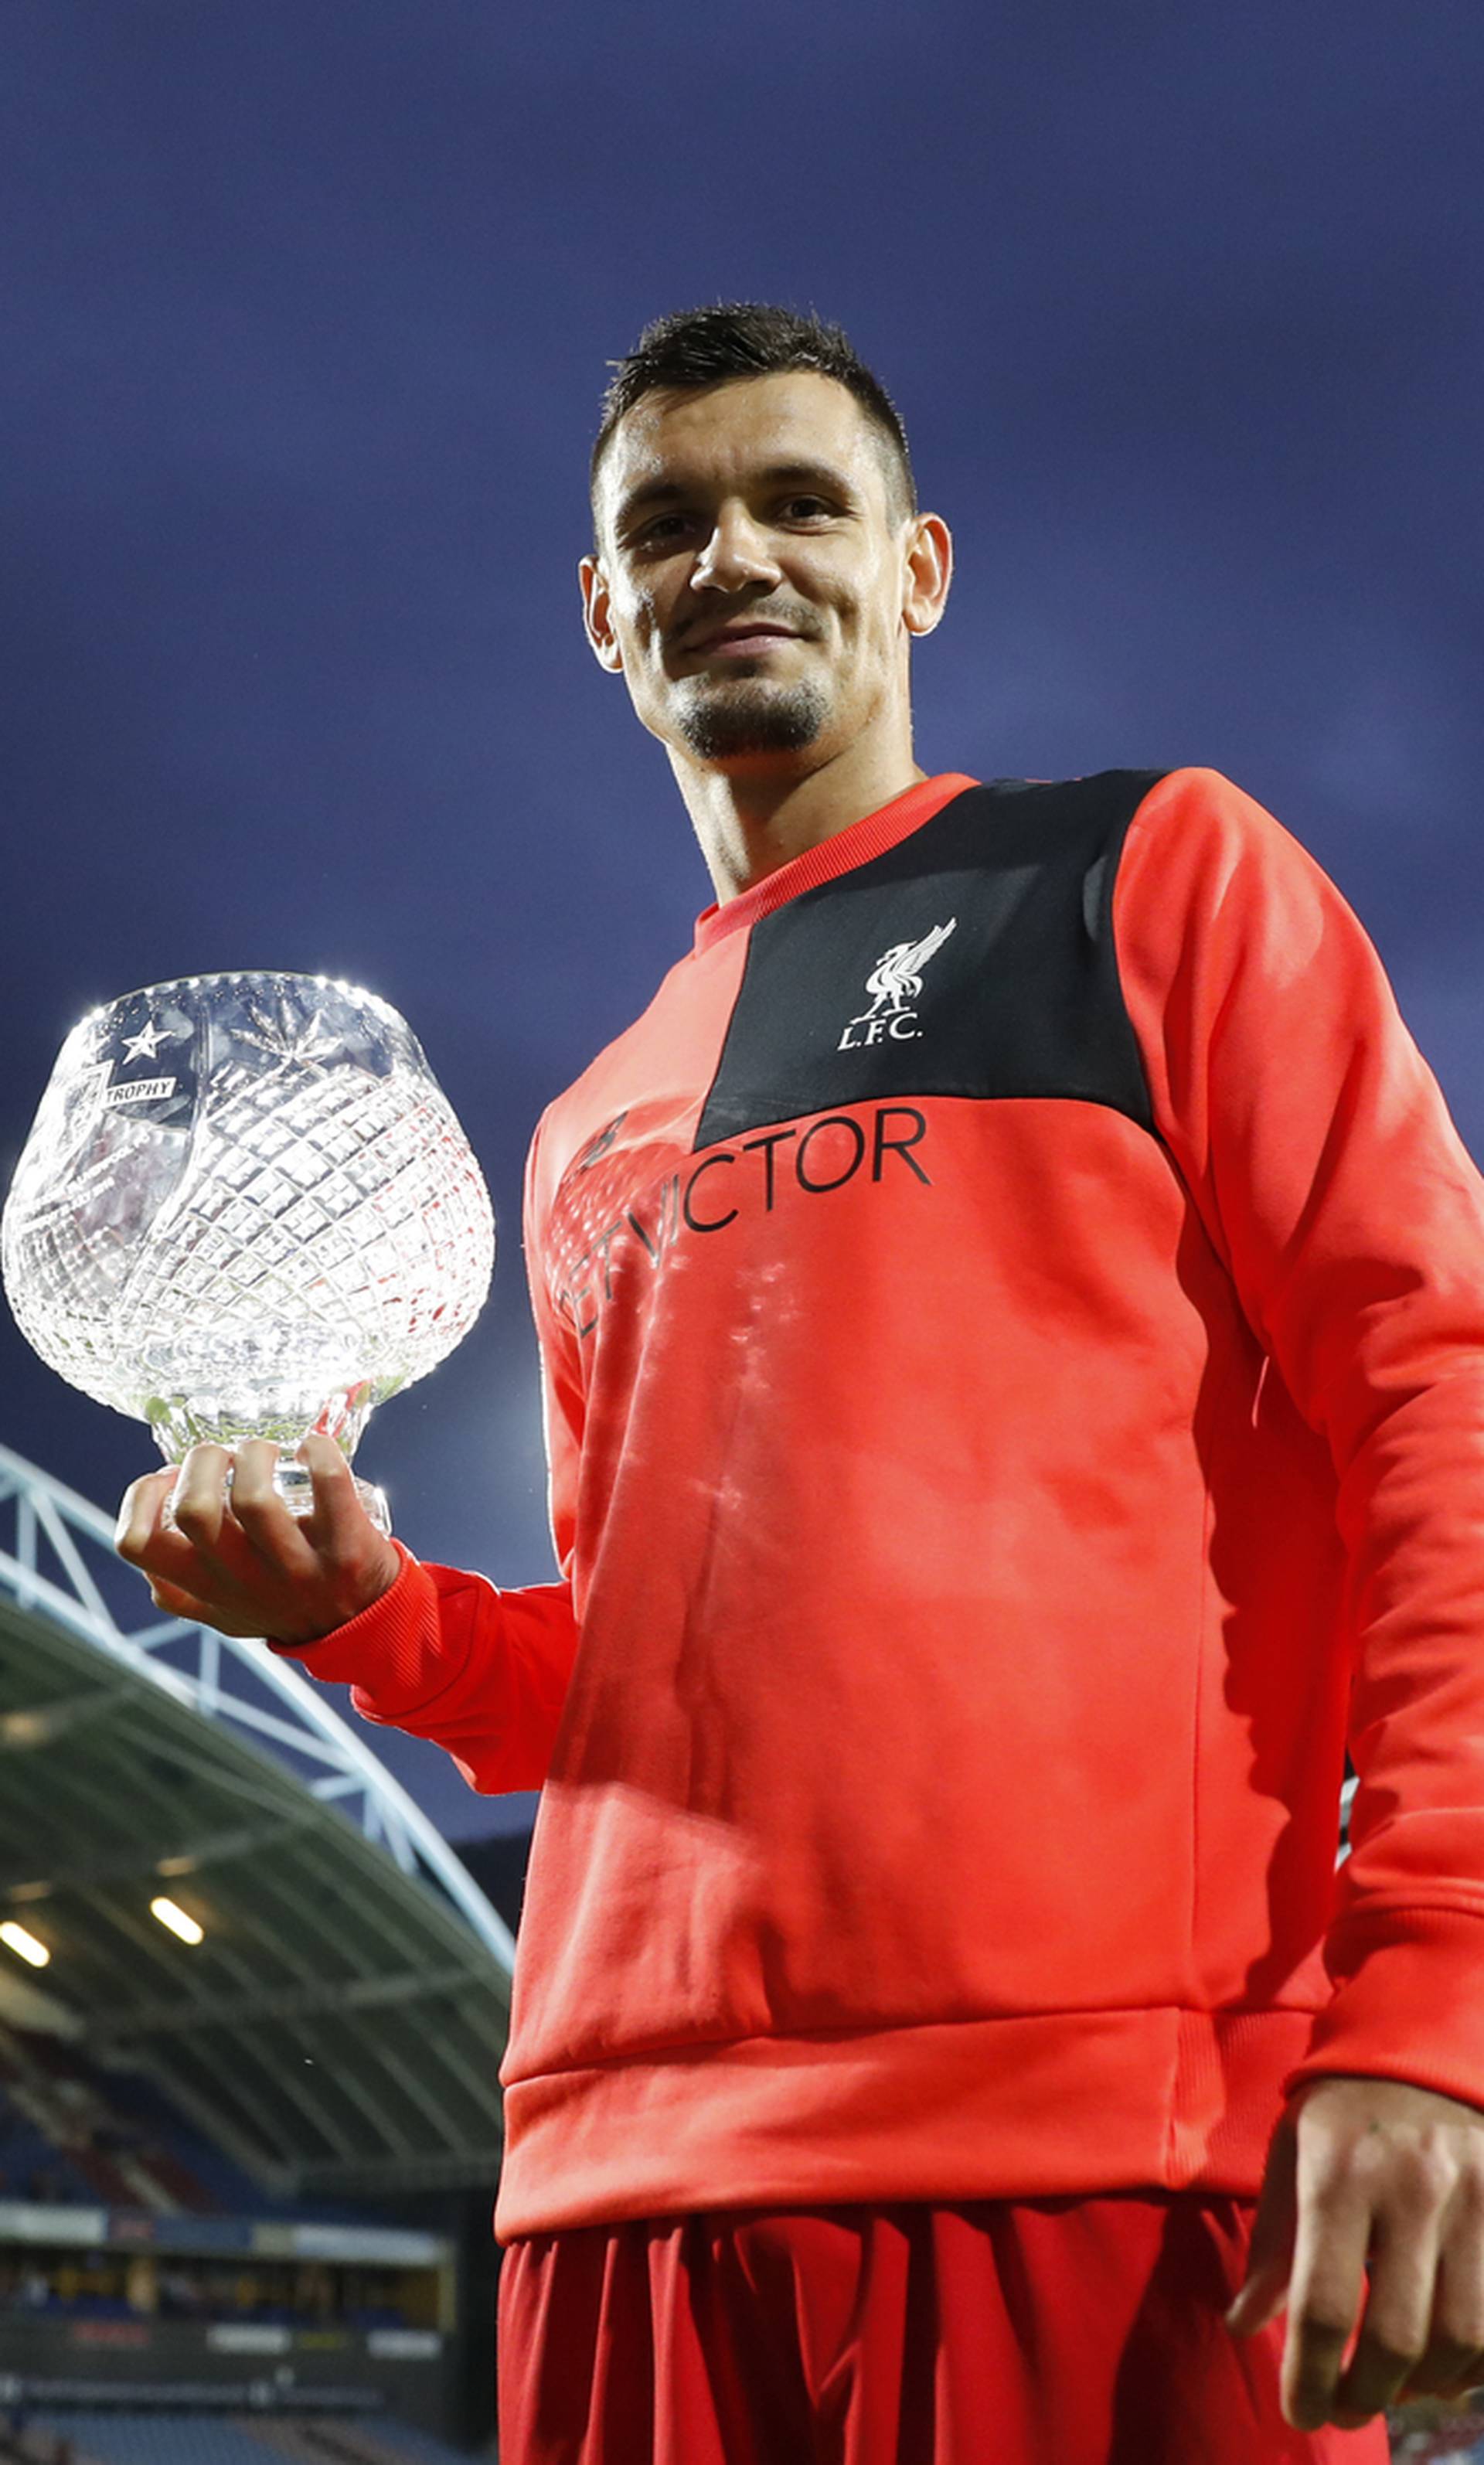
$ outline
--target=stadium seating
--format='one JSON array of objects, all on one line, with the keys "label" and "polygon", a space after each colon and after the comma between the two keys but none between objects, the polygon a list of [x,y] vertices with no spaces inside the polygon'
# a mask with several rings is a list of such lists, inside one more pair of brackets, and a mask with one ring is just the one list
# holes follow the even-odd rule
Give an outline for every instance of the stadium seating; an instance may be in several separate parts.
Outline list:
[{"label": "stadium seating", "polygon": [[373,2425],[353,2417],[266,2417],[260,2420],[211,2414],[80,2411],[44,2411],[29,2415],[20,2447],[11,2452],[33,2465],[51,2465],[58,2438],[72,2442],[72,2465],[469,2465],[467,2454],[378,2415]]},{"label": "stadium seating", "polygon": [[312,2206],[271,2198],[225,2153],[184,2119],[146,2075],[102,2071],[59,2038],[0,2025],[0,2196],[174,2213],[362,2222],[365,2205],[317,2197]]},{"label": "stadium seating", "polygon": [[219,2204],[197,2177],[180,2147],[169,2144],[178,2127],[165,2106],[149,2123],[129,2114],[129,2093],[122,2080],[96,2070],[63,2040],[41,2033],[0,2029],[0,2169],[8,2194],[100,2204],[112,2209],[144,2209],[162,2213],[212,2210]]}]

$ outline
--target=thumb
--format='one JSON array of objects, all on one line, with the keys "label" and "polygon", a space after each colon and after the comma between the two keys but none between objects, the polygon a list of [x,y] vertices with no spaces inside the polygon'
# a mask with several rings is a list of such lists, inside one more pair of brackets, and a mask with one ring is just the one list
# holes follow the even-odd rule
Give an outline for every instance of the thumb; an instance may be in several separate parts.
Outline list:
[{"label": "thumb", "polygon": [[1235,2336],[1255,2334],[1276,2316],[1288,2292],[1296,2231],[1296,2122],[1292,2112],[1283,2114],[1271,2143],[1248,2254],[1246,2274],[1242,2287],[1225,2315],[1228,2326]]},{"label": "thumb", "polygon": [[157,1576],[151,1579],[149,1588],[152,1602],[168,1614],[186,1623],[211,1622],[205,1614],[205,1605],[188,1591]]}]

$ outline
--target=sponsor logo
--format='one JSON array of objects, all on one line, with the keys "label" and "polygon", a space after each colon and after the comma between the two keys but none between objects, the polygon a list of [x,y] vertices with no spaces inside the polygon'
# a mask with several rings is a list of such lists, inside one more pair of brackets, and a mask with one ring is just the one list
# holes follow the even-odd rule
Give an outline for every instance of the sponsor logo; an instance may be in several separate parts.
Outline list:
[{"label": "sponsor logo", "polygon": [[623,1209],[573,1264],[554,1299],[557,1310],[581,1339],[596,1328],[603,1303],[612,1298],[614,1254],[641,1250],[653,1268],[680,1237],[722,1232],[761,1195],[763,1213],[772,1212],[786,1188],[812,1198],[839,1189],[864,1170],[877,1184],[888,1169],[908,1169],[919,1183],[931,1187],[931,1177],[915,1152],[928,1132],[925,1114],[910,1103],[881,1103],[865,1121],[849,1113],[825,1115],[808,1125],[772,1128],[753,1138],[709,1151],[662,1182],[643,1215],[633,1208]]},{"label": "sponsor logo", "polygon": [[282,2354],[291,2351],[293,2341],[291,2330],[286,2325],[227,2322],[213,2322],[207,2325],[205,2342],[210,2350],[226,2353],[248,2354]]},{"label": "sponsor logo", "polygon": [[896,1041],[914,1040],[922,1033],[914,1004],[922,989],[922,971],[956,928],[956,917],[915,942],[898,943],[886,950],[866,981],[866,990],[874,996],[870,1009],[848,1021],[836,1050],[849,1051],[877,1044],[889,1037]]}]

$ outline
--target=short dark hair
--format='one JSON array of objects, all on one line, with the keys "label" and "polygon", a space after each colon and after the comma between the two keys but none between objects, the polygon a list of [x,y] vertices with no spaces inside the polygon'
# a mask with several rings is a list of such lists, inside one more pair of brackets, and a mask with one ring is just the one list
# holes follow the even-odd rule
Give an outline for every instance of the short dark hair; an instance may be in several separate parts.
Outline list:
[{"label": "short dark hair", "polygon": [[601,424],[591,454],[589,486],[595,507],[600,466],[618,423],[647,392],[658,389],[702,389],[749,376],[808,370],[831,377],[846,387],[860,405],[882,450],[889,497],[901,519],[917,511],[917,493],[904,424],[884,387],[857,356],[841,326],[773,304],[730,301],[671,314],[648,323],[635,345],[620,360],[609,363],[615,371],[603,398]]}]

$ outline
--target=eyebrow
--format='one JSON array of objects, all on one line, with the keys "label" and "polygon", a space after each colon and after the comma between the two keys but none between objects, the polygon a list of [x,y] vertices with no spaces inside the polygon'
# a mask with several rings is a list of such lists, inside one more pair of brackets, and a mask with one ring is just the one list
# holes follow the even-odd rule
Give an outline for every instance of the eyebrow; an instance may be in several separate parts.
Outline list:
[{"label": "eyebrow", "polygon": [[[771,464],[755,476],[764,486],[805,486],[856,502],[855,493],[843,474],[836,467],[821,461],[803,459]],[[613,513],[615,532],[622,532],[638,514],[656,506],[681,501],[695,493],[695,484],[658,478],[642,483],[626,493]]]}]

